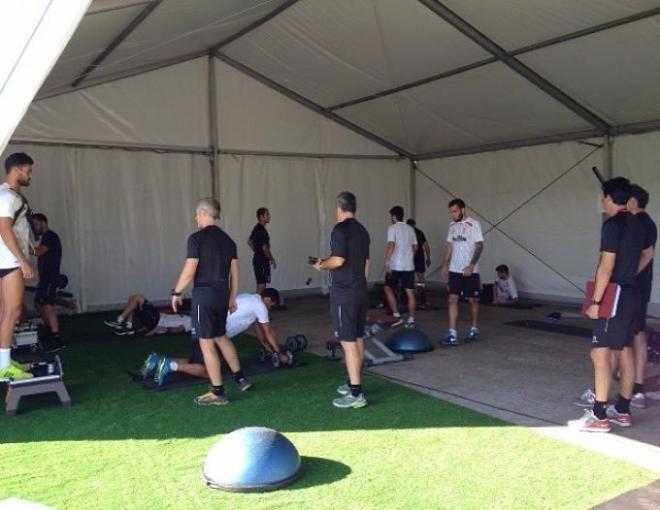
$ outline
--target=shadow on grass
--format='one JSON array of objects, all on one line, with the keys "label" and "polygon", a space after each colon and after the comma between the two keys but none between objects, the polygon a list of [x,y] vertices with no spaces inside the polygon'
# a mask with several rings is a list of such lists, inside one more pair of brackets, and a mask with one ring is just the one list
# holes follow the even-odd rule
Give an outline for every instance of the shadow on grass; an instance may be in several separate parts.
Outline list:
[{"label": "shadow on grass", "polygon": [[[293,432],[411,429],[450,427],[502,427],[511,425],[494,418],[422,394],[378,377],[365,374],[363,386],[370,405],[360,410],[342,410],[332,407],[332,399],[338,397],[334,389],[345,380],[345,367],[306,353],[300,354],[301,367],[275,371],[251,376],[254,388],[241,393],[231,379],[224,385],[231,402],[228,406],[205,408],[195,407],[193,398],[207,389],[202,385],[161,392],[145,389],[131,382],[124,370],[136,370],[150,351],[164,352],[173,356],[187,356],[188,340],[185,336],[175,336],[127,339],[114,337],[94,320],[94,324],[77,317],[66,322],[66,328],[87,331],[97,330],[92,342],[74,341],[62,352],[66,384],[73,403],[70,409],[62,408],[54,395],[39,395],[22,399],[17,416],[0,418],[0,443],[17,443],[47,441],[64,441],[191,438],[213,437],[246,426],[266,426],[285,433]],[[246,365],[255,357],[257,343],[253,337],[241,336],[236,343],[240,354]]]}]

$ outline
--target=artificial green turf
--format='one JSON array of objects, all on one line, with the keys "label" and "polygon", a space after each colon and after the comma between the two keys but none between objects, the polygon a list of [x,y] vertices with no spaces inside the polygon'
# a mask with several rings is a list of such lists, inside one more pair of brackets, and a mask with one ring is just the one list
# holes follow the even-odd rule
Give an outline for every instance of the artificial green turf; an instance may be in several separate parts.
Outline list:
[{"label": "artificial green turf", "polygon": [[[97,315],[70,319],[65,326],[71,341],[63,356],[68,388],[74,404],[69,410],[61,407],[54,396],[24,398],[17,417],[0,419],[0,500],[13,495],[62,509],[298,509],[584,509],[654,480],[658,474],[541,435],[416,392],[376,377],[366,376],[364,385],[371,406],[360,410],[336,410],[330,404],[336,386],[345,378],[342,366],[311,355],[302,355],[302,367],[253,376],[254,389],[240,394],[231,381],[226,384],[232,403],[226,407],[197,408],[191,399],[206,389],[200,386],[162,392],[149,391],[129,382],[122,370],[136,368],[151,349],[184,356],[188,345],[185,337],[131,338],[117,339],[104,332]],[[200,475],[205,456],[214,442],[233,429],[255,425],[272,427],[288,435],[303,458],[306,473],[296,484],[273,493],[235,494],[205,488]],[[244,359],[253,356],[255,339],[243,337],[237,342]]]}]

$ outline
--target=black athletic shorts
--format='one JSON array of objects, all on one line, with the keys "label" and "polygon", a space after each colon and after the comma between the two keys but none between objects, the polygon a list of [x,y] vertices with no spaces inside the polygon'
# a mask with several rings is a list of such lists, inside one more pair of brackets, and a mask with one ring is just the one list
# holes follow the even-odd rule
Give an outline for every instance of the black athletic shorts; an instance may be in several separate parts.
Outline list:
[{"label": "black athletic shorts", "polygon": [[415,273],[422,273],[422,274],[426,272],[426,268],[425,259],[424,257],[419,257],[421,258],[415,258],[414,261],[415,270],[414,268]]},{"label": "black athletic shorts", "polygon": [[54,305],[56,300],[57,286],[59,282],[59,275],[52,276],[44,275],[40,275],[40,277],[34,299],[34,303],[41,306],[46,305]]},{"label": "black athletic shorts", "polygon": [[211,287],[194,287],[192,295],[191,318],[191,334],[200,338],[214,338],[226,335],[226,323],[228,312],[228,289],[218,289]]},{"label": "black athletic shorts", "polygon": [[395,290],[400,285],[405,289],[415,290],[415,271],[392,271],[386,275],[385,285]]},{"label": "black athletic shorts", "polygon": [[450,295],[460,295],[461,293],[467,298],[480,298],[481,292],[481,288],[480,277],[478,273],[473,273],[470,277],[465,277],[462,273],[449,272],[448,291]]},{"label": "black athletic shorts", "polygon": [[600,319],[596,320],[593,328],[592,348],[609,348],[613,350],[621,350],[625,347],[631,347],[633,343],[633,339],[637,332],[639,309],[641,304],[639,291],[635,288],[622,288],[615,317],[608,319]]},{"label": "black athletic shorts", "polygon": [[646,319],[648,311],[648,301],[642,299],[642,300],[638,309],[635,326],[636,333],[645,332],[646,330]]},{"label": "black athletic shorts", "polygon": [[135,311],[134,315],[147,330],[147,332],[157,327],[160,319],[160,312],[156,309],[152,303],[145,299],[143,303],[139,309]]},{"label": "black athletic shorts", "polygon": [[359,338],[363,338],[366,325],[368,302],[355,303],[337,302],[331,298],[331,314],[335,340],[340,341],[355,341]]},{"label": "black athletic shorts", "polygon": [[263,261],[261,260],[253,259],[253,268],[257,284],[266,284],[270,283],[271,279],[271,268],[270,264],[268,260]]}]

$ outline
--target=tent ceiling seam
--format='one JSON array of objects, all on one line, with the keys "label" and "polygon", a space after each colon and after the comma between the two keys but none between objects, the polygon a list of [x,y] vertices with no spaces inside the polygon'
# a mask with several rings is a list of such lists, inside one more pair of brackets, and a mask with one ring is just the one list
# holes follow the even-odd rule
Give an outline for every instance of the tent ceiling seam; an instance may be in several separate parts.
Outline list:
[{"label": "tent ceiling seam", "polygon": [[490,53],[511,69],[568,109],[598,129],[603,133],[607,133],[610,127],[608,123],[530,68],[517,59],[473,26],[444,5],[438,0],[417,0],[422,4],[474,42]]},{"label": "tent ceiling seam", "polygon": [[111,42],[83,71],[72,83],[70,87],[76,87],[108,57],[149,15],[161,4],[162,0],[158,0],[148,4]]},{"label": "tent ceiling seam", "polygon": [[[633,22],[660,15],[660,7],[652,9],[576,31],[509,51],[510,55],[515,56],[549,47],[554,45],[588,36],[606,30],[619,27]],[[327,108],[332,111],[377,99],[423,85],[437,81],[497,62],[497,57],[492,57],[445,71],[423,78],[365,96],[333,105]]]}]

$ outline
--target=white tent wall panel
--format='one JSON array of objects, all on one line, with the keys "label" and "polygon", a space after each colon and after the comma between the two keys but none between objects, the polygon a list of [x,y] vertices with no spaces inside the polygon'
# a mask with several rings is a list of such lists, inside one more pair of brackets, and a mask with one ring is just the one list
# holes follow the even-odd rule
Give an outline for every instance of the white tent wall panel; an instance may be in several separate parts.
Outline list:
[{"label": "white tent wall panel", "polygon": [[394,155],[391,151],[301,105],[243,73],[216,59],[216,68],[218,127],[218,147],[226,151],[285,152],[312,154],[389,155]]},{"label": "white tent wall panel", "polygon": [[223,210],[222,224],[237,243],[241,269],[240,286],[243,291],[253,291],[255,284],[251,262],[252,254],[246,243],[256,220],[256,209],[263,206],[271,211],[272,221],[268,226],[273,254],[278,264],[272,275],[272,285],[281,290],[305,288],[307,278],[312,278],[311,288],[326,285],[326,279],[306,264],[307,256],[323,256],[329,254],[329,234],[335,223],[335,198],[340,191],[350,190],[356,194],[358,201],[358,218],[370,232],[372,240],[371,256],[374,263],[371,280],[379,280],[385,248],[385,232],[389,222],[388,210],[393,205],[400,204],[407,208],[410,194],[408,165],[407,161],[390,161],[221,155],[219,165],[219,194]]},{"label": "white tent wall panel", "polygon": [[102,144],[125,143],[206,148],[209,146],[208,63],[205,57],[139,75],[110,82],[78,91],[34,102],[13,136],[18,139],[32,139],[93,142]]},{"label": "white tent wall panel", "polygon": [[[600,215],[597,209],[599,186],[590,170],[593,165],[602,166],[602,150],[597,150],[587,157],[594,147],[576,143],[564,143],[424,161],[419,163],[420,168],[454,195],[464,199],[468,206],[469,214],[479,220],[485,232],[561,174],[587,156],[578,166],[499,225],[500,229],[580,288],[593,276],[599,250]],[[501,263],[509,265],[520,290],[537,296],[574,299],[580,296],[579,290],[496,229],[486,234],[484,254],[480,265],[483,282],[491,281],[495,278],[494,268]],[[418,226],[426,231],[433,253],[433,269],[439,265],[449,222],[447,203],[452,197],[422,175],[417,174],[416,181]],[[440,275],[436,272],[432,279],[438,280]]]},{"label": "white tent wall panel", "polygon": [[[615,138],[613,144],[613,165],[614,175],[622,175],[641,186],[649,192],[650,198],[647,211],[657,224],[660,225],[660,178],[660,132],[655,132],[639,135],[624,136]],[[660,264],[656,255],[654,267],[654,283],[651,301],[655,303],[660,303]],[[660,249],[660,245],[655,248]]]},{"label": "white tent wall panel", "polygon": [[642,11],[658,7],[658,0],[602,0],[587,2],[571,0],[502,0],[486,2],[482,0],[443,0],[444,4],[501,46],[508,50],[516,49],[556,37],[635,14]]},{"label": "white tent wall panel", "polygon": [[49,218],[51,228],[60,235],[63,245],[62,271],[69,275],[71,290],[79,299],[84,310],[124,303],[129,293],[140,292],[154,299],[165,299],[177,277],[186,254],[186,237],[197,229],[194,220],[194,205],[199,198],[210,195],[211,177],[208,157],[194,155],[55,147],[9,145],[2,157],[13,151],[26,151],[35,161],[32,185],[24,190],[33,210],[45,213]]},{"label": "white tent wall panel", "polygon": [[164,0],[90,76],[94,78],[209,49],[220,42],[260,19],[283,4],[285,0]]},{"label": "white tent wall panel", "polygon": [[231,57],[324,106],[328,106],[370,94],[489,57],[487,53],[456,30],[431,13],[416,0],[389,0],[367,1],[341,0],[300,0],[283,14],[229,45],[223,50]]},{"label": "white tent wall panel", "polygon": [[575,99],[614,125],[656,120],[660,119],[660,67],[658,55],[660,51],[660,15],[525,54],[517,58]]},{"label": "white tent wall panel", "polygon": [[139,13],[145,5],[138,5],[132,7],[97,13],[92,15],[88,14],[82,20],[54,68],[42,87],[40,93],[44,93],[71,84],[93,60],[96,56],[102,52],[112,41]]},{"label": "white tent wall panel", "polygon": [[529,82],[501,63],[494,63],[395,94],[345,108],[339,109],[337,113],[366,129],[416,154],[432,152],[439,149],[449,149],[481,145],[489,143],[584,130],[591,126],[551,97],[546,95]]}]

